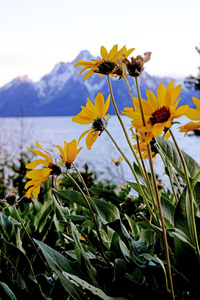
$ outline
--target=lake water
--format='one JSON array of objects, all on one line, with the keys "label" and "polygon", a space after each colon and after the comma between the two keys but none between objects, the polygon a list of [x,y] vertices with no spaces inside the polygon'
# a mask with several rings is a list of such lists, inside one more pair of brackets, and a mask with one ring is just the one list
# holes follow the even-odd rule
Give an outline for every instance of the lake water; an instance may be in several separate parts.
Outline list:
[{"label": "lake water", "polygon": [[[43,148],[48,151],[59,161],[59,150],[53,146],[57,144],[63,147],[65,139],[68,143],[73,139],[78,139],[82,132],[89,128],[90,126],[73,123],[71,117],[25,117],[23,118],[0,118],[0,124],[1,128],[0,135],[0,159],[3,160],[5,152],[8,152],[11,160],[15,160],[18,156],[21,150],[26,151],[26,146],[36,149],[35,141],[38,141]],[[85,163],[89,163],[90,169],[91,171],[93,169],[98,172],[103,172],[102,177],[118,184],[118,176],[116,171],[116,167],[111,161],[111,156],[117,161],[120,155],[105,132],[102,133],[102,134],[93,145],[91,150],[87,150],[84,137],[79,144],[83,147],[76,160],[81,170]],[[184,137],[184,134],[179,132],[176,128],[181,125],[174,124],[172,129],[175,135],[180,148],[191,156],[200,164],[200,137],[194,136],[190,137],[188,136]],[[108,123],[108,129],[128,158],[132,161],[132,155],[127,144],[122,130],[116,116],[111,116]],[[133,181],[132,175],[124,160],[120,166],[121,175],[123,180],[129,180]],[[162,163],[157,158],[155,166],[156,172],[161,175],[164,171]],[[130,119],[123,115],[122,118],[131,137],[130,130],[129,132]],[[187,123],[189,120],[183,117],[178,120],[183,124]],[[165,182],[165,178],[161,177]]]}]

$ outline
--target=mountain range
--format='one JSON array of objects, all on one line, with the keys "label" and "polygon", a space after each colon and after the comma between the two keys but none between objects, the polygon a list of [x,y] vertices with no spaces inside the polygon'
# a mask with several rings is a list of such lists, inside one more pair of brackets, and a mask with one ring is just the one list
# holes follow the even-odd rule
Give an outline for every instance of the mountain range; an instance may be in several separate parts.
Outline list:
[{"label": "mountain range", "polygon": [[[18,77],[7,84],[0,88],[0,117],[42,116],[72,116],[77,114],[81,111],[81,106],[85,106],[88,96],[92,102],[99,91],[103,93],[105,99],[109,95],[109,90],[106,76],[101,77],[96,73],[87,80],[83,80],[84,74],[79,75],[80,67],[73,68],[78,59],[89,61],[94,57],[86,50],[82,50],[74,61],[65,63],[63,62],[56,64],[52,71],[43,77],[37,82],[33,82],[28,76]],[[173,78],[167,77],[152,76],[144,72],[139,78],[140,87],[142,97],[146,99],[146,90],[149,89],[156,94],[157,88],[161,81],[166,87]],[[111,80],[115,99],[120,112],[125,107],[130,105],[130,97],[124,80],[115,78]],[[184,80],[175,78],[175,85],[182,84],[181,99],[181,104],[188,104],[193,108],[192,95],[200,99],[200,91],[196,91],[187,89],[184,84]],[[134,96],[137,96],[134,79],[129,77],[128,80],[130,87]],[[115,112],[111,104],[109,110],[110,115]]]}]

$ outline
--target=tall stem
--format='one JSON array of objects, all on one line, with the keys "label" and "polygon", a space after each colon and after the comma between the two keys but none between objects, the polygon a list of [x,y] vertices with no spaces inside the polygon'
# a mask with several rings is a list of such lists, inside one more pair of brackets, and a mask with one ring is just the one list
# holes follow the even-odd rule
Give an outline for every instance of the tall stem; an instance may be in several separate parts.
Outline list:
[{"label": "tall stem", "polygon": [[23,229],[28,238],[33,246],[34,249],[36,253],[37,253],[45,267],[48,272],[54,281],[55,281],[55,280],[52,275],[52,272],[51,271],[45,263],[36,246],[33,240],[26,229],[24,225],[20,215],[16,207],[16,205],[13,205],[14,208],[17,215],[19,221],[22,226]]},{"label": "tall stem", "polygon": [[86,184],[81,174],[77,168],[76,168],[75,164],[72,164],[74,168],[79,176],[84,187],[86,193],[88,197],[90,197],[90,193],[89,192]]},{"label": "tall stem", "polygon": [[[153,163],[152,159],[151,152],[150,144],[147,145],[147,150],[149,162],[152,178],[154,189],[154,191],[156,196],[159,213],[162,230],[162,235],[164,248],[166,261],[167,267],[167,272],[168,280],[170,288],[172,299],[175,299],[173,284],[171,269],[171,268],[168,245],[166,231],[162,210],[160,198],[156,181],[156,178],[154,170]],[[142,119],[143,125],[143,126],[147,125],[145,123],[144,113],[143,111],[142,104],[140,90],[139,86],[138,79],[139,78],[135,77],[136,86],[137,90]]]},{"label": "tall stem", "polygon": [[95,213],[94,213],[92,208],[87,198],[87,197],[81,188],[76,181],[69,173],[68,171],[66,174],[69,178],[76,186],[82,195],[87,205],[93,220],[94,225],[96,230],[99,243],[100,251],[100,252],[105,263],[107,266],[107,264],[103,248],[103,245],[99,230],[97,224],[95,217]]},{"label": "tall stem", "polygon": [[[184,171],[186,183],[188,189],[189,199],[190,211],[191,223],[192,228],[189,228],[192,233],[192,237],[194,237],[193,243],[195,244],[198,259],[200,262],[200,250],[199,245],[197,232],[196,227],[194,210],[193,203],[193,194],[190,183],[188,171],[185,161],[185,160],[181,151],[173,134],[171,130],[170,129],[170,133],[175,145],[180,157]],[[189,223],[190,225],[190,222],[188,222]]]},{"label": "tall stem", "polygon": [[153,212],[149,204],[148,200],[145,195],[143,190],[139,181],[136,173],[127,157],[126,157],[124,153],[118,145],[112,136],[107,129],[108,128],[104,128],[104,129],[114,144],[117,149],[120,153],[128,165],[131,171],[132,172],[137,184],[141,194],[148,208],[150,213],[152,216],[152,217],[157,224],[157,221]]},{"label": "tall stem", "polygon": [[142,174],[144,174],[144,173],[138,158],[133,148],[132,143],[131,143],[125,127],[120,115],[114,99],[111,83],[109,74],[108,76],[107,74],[107,78],[110,92],[112,103],[116,113],[118,119],[122,128],[127,141],[130,148],[134,156],[134,157],[136,160]]},{"label": "tall stem", "polygon": [[[137,146],[140,158],[142,164],[144,179],[148,187],[152,200],[154,208],[155,213],[157,209],[156,208],[154,197],[152,190],[151,185],[149,178],[144,162],[140,148],[139,139],[137,133],[137,129],[136,132],[136,136]],[[135,104],[133,100],[133,96],[127,79],[126,76],[123,76],[124,79],[128,89],[131,100],[133,110],[135,111]],[[140,91],[138,88],[137,91],[140,95]]]}]

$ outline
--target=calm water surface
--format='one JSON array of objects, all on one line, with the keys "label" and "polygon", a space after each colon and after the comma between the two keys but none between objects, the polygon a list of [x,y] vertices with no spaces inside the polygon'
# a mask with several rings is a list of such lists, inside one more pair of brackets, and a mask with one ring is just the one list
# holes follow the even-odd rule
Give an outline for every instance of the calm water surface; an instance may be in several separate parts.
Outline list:
[{"label": "calm water surface", "polygon": [[[1,128],[0,135],[0,156],[2,162],[5,152],[9,153],[11,160],[15,160],[18,156],[21,150],[26,151],[26,146],[33,148],[35,148],[35,141],[38,141],[44,149],[50,151],[55,158],[59,160],[59,154],[58,149],[53,146],[57,144],[63,146],[66,139],[67,143],[73,139],[78,139],[82,132],[90,127],[86,125],[80,125],[72,122],[71,117],[27,117],[22,118],[0,118],[0,124]],[[84,147],[80,152],[76,160],[81,169],[85,163],[89,163],[91,166],[91,170],[94,169],[99,172],[104,172],[104,177],[109,180],[118,181],[118,178],[115,165],[111,161],[111,156],[117,161],[120,155],[105,132],[103,132],[101,136],[96,141],[91,150],[87,150],[85,143],[85,138],[83,138],[79,145]],[[193,137],[185,136],[176,129],[179,125],[176,124],[172,127],[180,148],[193,157],[200,164],[200,137],[192,136]],[[119,124],[116,116],[112,116],[109,120],[108,129],[128,158],[132,161],[132,156],[128,147],[122,130]],[[119,167],[124,180],[133,180],[132,175],[124,160]],[[155,165],[156,172],[161,175],[163,172],[162,163],[158,159]],[[130,119],[124,116],[122,118],[131,137],[130,130],[129,132]],[[182,124],[189,122],[187,118],[182,117],[180,120]]]}]

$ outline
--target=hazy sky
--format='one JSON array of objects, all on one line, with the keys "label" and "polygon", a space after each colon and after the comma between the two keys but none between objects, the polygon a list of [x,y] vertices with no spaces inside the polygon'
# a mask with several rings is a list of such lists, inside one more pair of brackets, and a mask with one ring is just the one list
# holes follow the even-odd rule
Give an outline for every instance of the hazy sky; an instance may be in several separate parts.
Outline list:
[{"label": "hazy sky", "polygon": [[200,0],[129,0],[123,1],[111,0],[7,0],[0,0],[0,87],[16,77],[27,75],[34,81],[38,81],[43,76],[51,71],[56,63],[61,61],[68,62],[74,60],[81,50],[88,49],[94,56],[99,55],[100,46],[104,45],[108,50],[116,43],[121,47],[126,44],[128,48],[137,48],[132,55],[142,54],[147,51],[152,51],[152,57],[145,68],[149,74],[179,76],[183,77],[191,74],[196,75],[198,66],[200,66],[200,57],[194,48],[200,44]]}]

